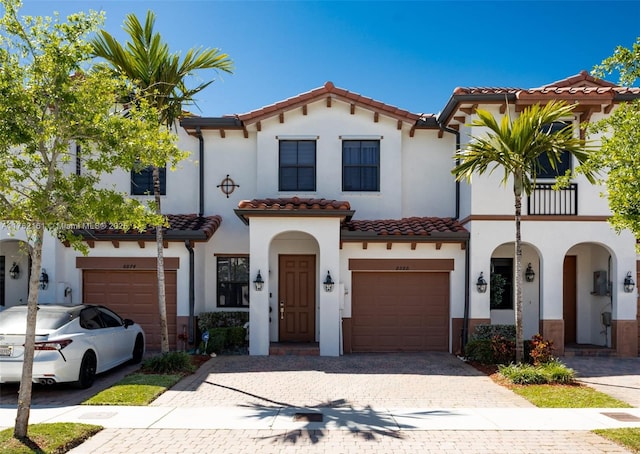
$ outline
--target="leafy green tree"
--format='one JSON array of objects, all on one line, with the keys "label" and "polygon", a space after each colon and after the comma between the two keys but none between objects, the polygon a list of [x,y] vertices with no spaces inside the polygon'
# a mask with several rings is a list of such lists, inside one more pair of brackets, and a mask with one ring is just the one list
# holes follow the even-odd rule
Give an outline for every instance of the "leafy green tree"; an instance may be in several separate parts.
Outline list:
[{"label": "leafy green tree", "polygon": [[[640,237],[640,100],[622,103],[606,118],[592,125],[593,132],[602,134],[602,147],[589,161],[587,168],[596,169],[607,168],[607,176],[605,181],[609,206],[612,212],[610,223],[618,232],[628,228],[638,239]],[[631,87],[640,77],[640,36],[630,49],[619,46],[612,55],[594,68],[593,73],[597,78],[616,72],[620,75],[620,84]]]},{"label": "leafy green tree", "polygon": [[[154,31],[155,14],[148,10],[144,26],[134,14],[128,14],[124,24],[124,30],[129,36],[129,41],[123,46],[109,33],[102,30],[92,42],[95,55],[104,59],[112,69],[115,75],[124,77],[132,83],[133,89],[131,95],[133,99],[145,99],[159,111],[158,122],[168,129],[173,129],[176,121],[183,113],[183,107],[194,103],[194,96],[212,83],[213,79],[200,84],[193,88],[187,88],[188,78],[201,70],[212,69],[231,73],[233,67],[228,55],[214,48],[189,49],[182,60],[179,53],[171,53],[167,43],[163,42],[161,35]],[[166,307],[164,262],[163,257],[163,234],[161,225],[156,225],[158,301],[161,329],[161,349],[163,353],[169,352],[169,346]],[[167,163],[164,156],[141,151],[139,158],[139,167],[152,167],[155,206],[157,215],[161,215],[160,182],[160,167],[164,167]]]},{"label": "leafy green tree", "polygon": [[[516,339],[516,361],[521,362],[523,358],[522,301],[522,278],[521,213],[523,195],[530,195],[535,186],[536,175],[541,168],[540,159],[545,154],[553,170],[558,168],[563,152],[567,151],[581,163],[585,162],[590,154],[583,140],[576,137],[570,125],[552,134],[548,126],[569,116],[574,106],[561,102],[552,101],[543,106],[537,104],[526,108],[512,121],[508,113],[499,121],[487,110],[478,109],[476,113],[477,117],[469,126],[482,128],[478,135],[473,136],[465,148],[458,151],[455,157],[459,162],[452,171],[458,180],[471,180],[473,174],[482,174],[500,169],[503,174],[502,182],[505,186],[512,181],[515,204],[515,315]],[[589,181],[594,181],[593,174],[584,172]]]},{"label": "leafy green tree", "polygon": [[[0,220],[10,228],[23,229],[27,235],[31,260],[24,361],[19,394],[14,436],[22,439],[26,437],[31,403],[35,333],[43,241],[47,231],[55,238],[68,240],[75,247],[86,251],[86,245],[69,230],[79,224],[116,222],[139,228],[158,221],[157,216],[145,206],[110,188],[99,188],[100,176],[122,167],[130,168],[139,149],[150,148],[169,155],[176,152],[175,137],[156,123],[157,111],[141,103],[122,114],[117,101],[123,89],[122,82],[101,71],[91,71],[92,49],[88,42],[88,35],[96,30],[102,22],[102,15],[95,12],[70,15],[64,22],[57,14],[52,17],[19,17],[19,0],[2,0],[0,23],[0,168]],[[73,143],[81,146],[82,154],[76,157]],[[81,158],[81,172],[75,172],[76,158]]]}]

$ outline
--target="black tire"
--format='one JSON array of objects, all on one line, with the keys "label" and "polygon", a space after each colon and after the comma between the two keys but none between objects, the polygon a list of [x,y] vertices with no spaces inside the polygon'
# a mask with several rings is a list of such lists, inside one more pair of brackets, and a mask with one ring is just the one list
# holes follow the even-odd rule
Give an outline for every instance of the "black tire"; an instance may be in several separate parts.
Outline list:
[{"label": "black tire", "polygon": [[133,364],[139,364],[142,360],[144,352],[144,340],[142,335],[138,334],[134,345],[131,362]]},{"label": "black tire", "polygon": [[81,364],[79,372],[79,377],[77,382],[77,386],[82,389],[88,388],[92,386],[95,380],[97,365],[97,360],[94,352],[90,350],[84,354]]}]

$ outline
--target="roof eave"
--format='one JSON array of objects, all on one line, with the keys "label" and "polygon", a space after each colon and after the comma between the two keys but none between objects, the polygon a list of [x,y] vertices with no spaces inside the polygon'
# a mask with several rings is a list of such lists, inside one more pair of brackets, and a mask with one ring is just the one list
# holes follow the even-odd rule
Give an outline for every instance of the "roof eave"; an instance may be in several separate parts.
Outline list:
[{"label": "roof eave", "polygon": [[244,209],[235,209],[234,212],[240,218],[244,224],[249,225],[249,218],[252,217],[339,217],[342,222],[350,221],[356,210],[330,210],[326,209],[320,210],[309,209],[299,210],[276,210]]},{"label": "roof eave", "polygon": [[457,109],[458,105],[465,102],[472,102],[476,103],[481,102],[502,102],[506,100],[509,102],[514,102],[517,98],[516,93],[483,93],[479,94],[455,94],[451,96],[445,107],[437,117],[437,121],[438,123],[446,126]]},{"label": "roof eave", "polygon": [[431,232],[427,235],[382,235],[371,232],[363,231],[353,231],[341,230],[341,240],[346,241],[368,241],[391,242],[464,242],[470,238],[469,232]]}]

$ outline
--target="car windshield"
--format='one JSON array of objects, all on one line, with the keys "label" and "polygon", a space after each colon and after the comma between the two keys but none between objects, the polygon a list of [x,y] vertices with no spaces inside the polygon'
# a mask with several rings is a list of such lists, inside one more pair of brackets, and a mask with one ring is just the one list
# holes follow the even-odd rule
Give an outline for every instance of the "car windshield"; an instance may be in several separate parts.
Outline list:
[{"label": "car windshield", "polygon": [[[36,320],[36,332],[44,330],[53,330],[57,329],[74,318],[78,314],[65,310],[39,307]],[[21,334],[26,332],[26,319],[27,309],[25,305],[18,307],[12,307],[0,312],[0,333],[7,334]]]}]

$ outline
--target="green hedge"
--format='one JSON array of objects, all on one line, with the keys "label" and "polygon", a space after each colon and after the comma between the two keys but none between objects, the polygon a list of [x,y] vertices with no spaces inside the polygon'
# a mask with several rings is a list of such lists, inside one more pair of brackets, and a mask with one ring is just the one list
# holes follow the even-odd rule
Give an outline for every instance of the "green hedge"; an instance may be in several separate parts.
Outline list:
[{"label": "green hedge", "polygon": [[198,315],[198,327],[202,333],[203,332],[212,328],[243,327],[249,320],[249,313],[245,311],[226,311],[224,312],[205,312]]},{"label": "green hedge", "polygon": [[247,345],[246,336],[247,332],[245,328],[241,327],[228,327],[226,328],[211,328],[208,330],[209,338],[206,346],[204,342],[200,342],[199,351],[208,354],[214,353],[219,354],[226,350],[232,350]]},{"label": "green hedge", "polygon": [[516,335],[515,330],[515,325],[495,325],[483,324],[476,326],[473,333],[471,333],[470,340],[479,340],[484,339],[489,340],[496,336],[498,336],[510,339],[515,339]]}]

